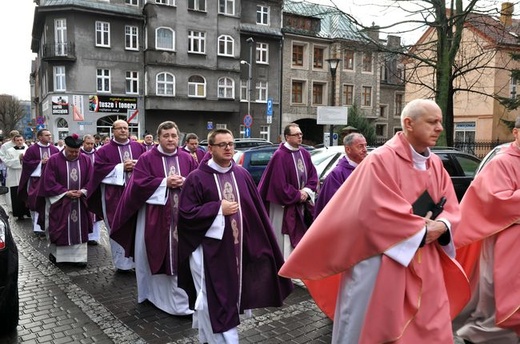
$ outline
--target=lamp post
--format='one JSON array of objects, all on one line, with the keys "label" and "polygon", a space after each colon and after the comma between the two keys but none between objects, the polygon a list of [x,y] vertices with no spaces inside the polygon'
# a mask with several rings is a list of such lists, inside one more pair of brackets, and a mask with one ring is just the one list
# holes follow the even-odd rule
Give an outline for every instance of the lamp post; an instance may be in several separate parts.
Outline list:
[{"label": "lamp post", "polygon": [[244,60],[242,60],[239,62],[243,65],[248,65],[248,81],[247,86],[248,88],[247,103],[248,108],[246,113],[250,115],[251,105],[251,89],[252,71],[252,67],[251,63]]},{"label": "lamp post", "polygon": [[[326,60],[329,64],[330,71],[332,79],[332,81],[331,85],[332,91],[331,106],[335,106],[335,102],[336,80],[336,73],[338,65],[339,65],[340,59],[336,58],[331,58]],[[334,126],[330,124],[329,144],[330,148],[333,144],[333,130]]]}]

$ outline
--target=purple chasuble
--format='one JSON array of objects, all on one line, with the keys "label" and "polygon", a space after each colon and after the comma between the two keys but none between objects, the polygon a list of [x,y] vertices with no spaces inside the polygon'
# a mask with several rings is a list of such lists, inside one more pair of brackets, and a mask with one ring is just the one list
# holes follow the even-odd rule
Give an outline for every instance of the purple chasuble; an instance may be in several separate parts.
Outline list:
[{"label": "purple chasuble", "polygon": [[[50,205],[49,211],[48,228],[46,228],[49,234],[50,242],[60,246],[66,246],[80,244],[88,241],[88,233],[92,231],[92,221],[86,205],[86,201],[84,196],[73,199],[63,195],[59,200]],[[80,154],[78,159],[71,161],[67,160],[63,153],[53,155],[48,161],[46,169],[41,181],[40,195],[47,198],[61,195],[70,190],[79,190],[84,189],[90,178],[92,171],[92,166],[89,158]]]},{"label": "purple chasuble", "polygon": [[[178,216],[179,196],[180,192],[180,188],[171,189],[167,189],[169,199],[169,203],[171,214],[171,218],[168,236],[168,241],[169,251],[165,258],[166,258],[165,266],[166,270],[165,273],[169,275],[177,275],[177,263],[175,257],[177,252],[178,242],[177,224]],[[165,167],[165,177],[172,175],[181,175],[181,172],[177,155],[172,156],[163,156],[163,163]],[[146,239],[146,235],[147,231],[145,234]]]}]

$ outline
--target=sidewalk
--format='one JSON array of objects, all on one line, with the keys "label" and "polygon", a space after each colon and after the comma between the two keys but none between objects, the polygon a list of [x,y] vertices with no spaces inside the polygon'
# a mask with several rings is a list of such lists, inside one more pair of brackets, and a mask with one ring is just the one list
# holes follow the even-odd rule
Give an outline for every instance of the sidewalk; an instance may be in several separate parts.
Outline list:
[{"label": "sidewalk", "polygon": [[[10,218],[11,229],[19,250],[19,263],[20,320],[17,332],[6,338],[0,338],[1,343],[183,343],[198,343],[197,331],[191,328],[191,317],[177,317],[164,313],[147,302],[138,305],[134,273],[117,273],[112,266],[107,235],[103,235],[100,246],[89,246],[89,263],[85,269],[69,264],[54,264],[49,261],[46,240],[33,235],[30,219],[19,221]],[[315,305],[305,289],[296,287],[282,308],[262,309],[255,310],[253,318],[243,320],[239,328],[241,343],[331,343],[332,323]]]}]

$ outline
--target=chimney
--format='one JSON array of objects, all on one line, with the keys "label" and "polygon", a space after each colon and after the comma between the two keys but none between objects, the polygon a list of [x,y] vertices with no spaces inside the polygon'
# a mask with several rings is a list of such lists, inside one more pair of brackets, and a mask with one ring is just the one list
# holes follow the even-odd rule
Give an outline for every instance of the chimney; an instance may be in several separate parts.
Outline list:
[{"label": "chimney", "polygon": [[501,4],[500,20],[502,24],[506,27],[508,27],[512,25],[512,17],[514,9],[514,4],[510,2],[505,2]]}]

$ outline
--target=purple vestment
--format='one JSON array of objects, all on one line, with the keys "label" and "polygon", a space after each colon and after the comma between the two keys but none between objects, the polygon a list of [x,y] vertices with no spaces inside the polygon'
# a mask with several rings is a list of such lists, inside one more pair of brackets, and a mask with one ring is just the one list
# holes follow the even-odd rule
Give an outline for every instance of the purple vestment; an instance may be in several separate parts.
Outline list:
[{"label": "purple vestment", "polygon": [[316,218],[323,209],[328,202],[336,192],[343,183],[350,175],[354,170],[354,166],[350,165],[346,157],[343,157],[325,179],[321,188],[318,195],[315,207],[315,212],[314,217]]},{"label": "purple vestment", "polygon": [[[178,232],[179,236],[179,286],[188,292],[192,308],[196,298],[196,294],[189,264],[190,255],[201,245],[203,250],[205,280],[210,319],[214,333],[221,333],[239,325],[239,314],[246,309],[281,306],[283,301],[293,289],[290,280],[280,277],[277,273],[283,263],[283,258],[277,243],[268,217],[250,173],[236,164],[226,173],[226,178],[215,178],[219,173],[206,164],[200,164],[198,169],[192,172],[185,181],[180,199]],[[236,236],[233,231],[233,216],[225,216],[225,229],[221,240],[205,237],[206,233],[218,214],[221,204],[221,189],[217,186],[216,179],[224,182],[231,177],[236,184],[233,191],[238,197],[242,217],[239,225],[242,229],[241,243],[242,247],[242,260],[238,262],[242,268],[241,282],[237,273],[236,244]]]},{"label": "purple vestment", "polygon": [[[192,156],[196,161],[197,165],[198,165],[203,161],[206,154],[206,151],[198,147],[194,153],[190,152],[188,148],[185,146],[183,146],[182,149]],[[209,160],[210,159],[206,159],[205,161]]]},{"label": "purple vestment", "polygon": [[172,156],[165,155],[155,148],[141,156],[136,165],[129,181],[121,198],[114,217],[111,238],[120,244],[125,250],[125,256],[134,256],[136,221],[137,213],[141,207],[146,206],[145,244],[150,268],[152,274],[165,274],[174,275],[176,267],[171,265],[177,258],[177,240],[174,236],[174,232],[177,227],[177,208],[180,189],[168,189],[168,200],[165,205],[149,204],[145,203],[168,175],[172,171],[176,174],[186,177],[191,171],[197,168],[195,161],[188,153],[180,149]]},{"label": "purple vestment", "polygon": [[[21,200],[26,202],[29,209],[40,212],[44,206],[44,202],[38,202],[39,182],[40,177],[31,177],[31,175],[36,169],[44,157],[49,157],[54,154],[59,152],[58,148],[51,144],[45,147],[37,143],[30,146],[25,153],[22,160],[22,172],[18,189],[18,195]],[[43,176],[43,171],[46,164],[42,164],[42,174]]]},{"label": "purple vestment", "polygon": [[157,145],[153,143],[151,144],[147,144],[144,142],[141,143],[144,148],[144,150],[145,152],[153,149],[153,148]]},{"label": "purple vestment", "polygon": [[[47,232],[48,231],[50,242],[59,246],[67,246],[85,243],[88,241],[88,233],[92,231],[92,223],[86,203],[86,198],[83,196],[77,199],[72,199],[66,196],[64,196],[50,206]],[[76,160],[71,161],[67,160],[63,153],[52,155],[47,162],[45,172],[43,173],[40,185],[40,196],[49,198],[60,195],[70,190],[77,190],[84,189],[90,179],[92,172],[92,165],[90,159],[81,153]]]},{"label": "purple vestment", "polygon": [[88,196],[87,200],[90,210],[100,217],[104,217],[102,206],[102,201],[101,197],[105,197],[106,207],[106,213],[105,224],[110,228],[113,216],[125,186],[105,184],[105,195],[101,195],[101,183],[106,176],[112,171],[117,164],[124,162],[125,157],[120,154],[120,147],[130,153],[127,158],[134,160],[138,159],[144,151],[144,147],[140,143],[133,141],[129,141],[125,144],[119,144],[113,140],[96,150],[93,175],[87,188],[88,192]]},{"label": "purple vestment", "polygon": [[297,152],[289,150],[282,142],[273,155],[266,168],[258,185],[258,189],[267,209],[271,202],[284,206],[284,213],[281,232],[290,236],[291,246],[295,247],[307,230],[307,226],[304,221],[304,205],[300,201],[300,190],[305,187],[316,192],[318,183],[318,178],[316,170],[311,160],[309,152],[301,147]]}]

